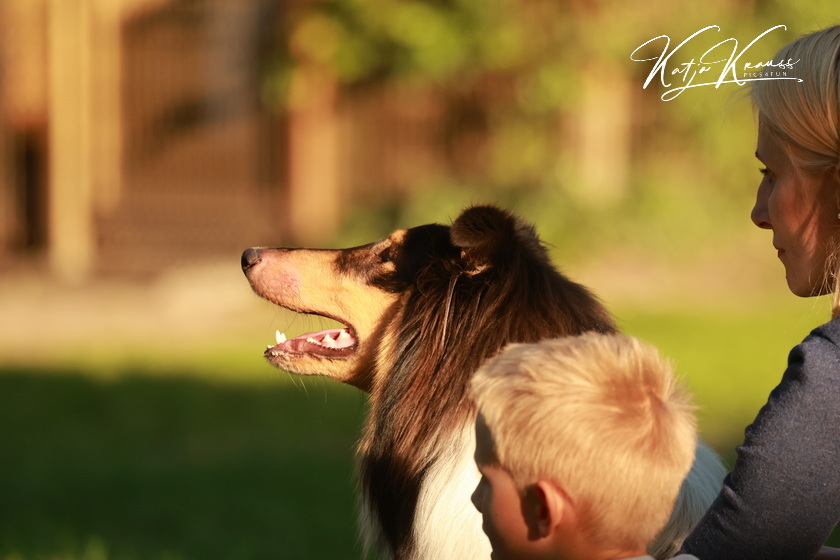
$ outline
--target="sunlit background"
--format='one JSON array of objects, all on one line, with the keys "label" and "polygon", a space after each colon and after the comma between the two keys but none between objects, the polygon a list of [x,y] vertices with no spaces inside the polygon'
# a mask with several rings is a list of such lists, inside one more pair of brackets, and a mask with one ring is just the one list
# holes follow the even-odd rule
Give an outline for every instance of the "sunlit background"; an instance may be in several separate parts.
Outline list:
[{"label": "sunlit background", "polygon": [[[704,437],[730,461],[741,434],[782,374],[787,350],[829,315],[826,302],[793,298],[766,233],[750,224],[749,213],[759,177],[754,153],[755,119],[744,89],[735,83],[689,89],[668,102],[659,76],[643,88],[655,61],[632,61],[631,52],[654,36],[669,35],[672,47],[706,26],[717,25],[673,55],[674,67],[731,37],[741,52],[755,37],[780,24],[745,52],[741,61],[764,62],[793,37],[840,21],[836,1],[714,0],[687,4],[660,0],[0,0],[0,560],[360,558],[354,527],[352,453],[366,407],[363,395],[328,380],[296,380],[264,363],[260,355],[276,329],[293,333],[319,329],[318,319],[293,317],[254,297],[238,266],[241,250],[255,245],[344,247],[376,240],[396,228],[452,220],[466,203],[493,202],[534,221],[559,267],[600,295],[626,331],[661,346],[696,393]],[[656,57],[664,45],[664,38],[639,51],[637,58]]]}]

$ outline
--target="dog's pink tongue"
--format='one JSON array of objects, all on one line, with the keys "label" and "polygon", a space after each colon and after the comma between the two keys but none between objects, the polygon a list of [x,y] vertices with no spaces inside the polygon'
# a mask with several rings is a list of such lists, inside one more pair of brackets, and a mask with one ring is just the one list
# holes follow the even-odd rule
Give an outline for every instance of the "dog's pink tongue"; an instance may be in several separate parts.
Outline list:
[{"label": "dog's pink tongue", "polygon": [[321,345],[327,348],[335,348],[339,349],[349,347],[355,344],[355,340],[346,329],[331,329],[313,333],[309,333],[298,336],[292,341],[303,340],[308,343]]},{"label": "dog's pink tongue", "polygon": [[289,340],[280,332],[276,332],[276,345],[268,347],[266,353],[282,351],[301,353],[327,354],[351,348],[357,342],[347,329],[330,329],[322,331],[304,334]]}]

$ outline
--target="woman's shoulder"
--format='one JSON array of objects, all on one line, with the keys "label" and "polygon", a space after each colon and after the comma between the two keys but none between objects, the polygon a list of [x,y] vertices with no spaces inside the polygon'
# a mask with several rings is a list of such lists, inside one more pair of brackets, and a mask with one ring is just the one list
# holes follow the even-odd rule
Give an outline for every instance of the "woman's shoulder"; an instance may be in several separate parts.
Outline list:
[{"label": "woman's shoulder", "polygon": [[821,348],[827,351],[840,351],[840,317],[837,317],[813,329],[799,346],[807,346],[817,348]]},{"label": "woman's shoulder", "polygon": [[840,316],[838,316],[821,325],[820,325],[812,330],[812,334],[819,332],[824,332],[829,333],[840,334]]},{"label": "woman's shoulder", "polygon": [[836,318],[813,329],[805,339],[791,350],[788,356],[788,367],[783,377],[782,387],[791,382],[824,385],[822,390],[829,390],[834,393],[840,393],[840,333],[840,318]]}]

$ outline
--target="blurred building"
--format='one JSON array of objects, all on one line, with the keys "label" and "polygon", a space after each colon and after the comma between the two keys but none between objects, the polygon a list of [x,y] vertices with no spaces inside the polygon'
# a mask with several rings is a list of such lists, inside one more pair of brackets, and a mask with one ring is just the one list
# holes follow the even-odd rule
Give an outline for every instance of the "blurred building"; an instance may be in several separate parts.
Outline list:
[{"label": "blurred building", "polygon": [[275,137],[282,136],[282,122],[259,103],[261,50],[270,48],[273,4],[264,2],[125,0],[4,0],[0,7],[0,94],[3,100],[0,115],[0,254],[3,260],[30,258],[45,260],[53,272],[67,279],[80,279],[99,272],[152,272],[171,264],[238,251],[256,241],[264,241],[281,231],[282,159]]},{"label": "blurred building", "polygon": [[[447,89],[434,84],[407,86],[370,79],[362,86],[348,87],[306,53],[321,47],[291,31],[289,14],[311,4],[301,0],[1,0],[0,5],[0,267],[31,261],[62,278],[79,281],[101,273],[151,274],[176,264],[212,257],[235,259],[243,248],[254,245],[318,244],[332,239],[353,203],[374,204],[437,177],[467,178],[496,173],[510,183],[523,182],[517,169],[526,163],[541,172],[546,166],[536,159],[557,159],[561,145],[577,147],[560,155],[585,172],[569,182],[606,197],[625,188],[630,150],[630,95],[626,76],[592,64],[577,65],[569,81],[582,91],[574,109],[562,123],[554,115],[533,117],[553,145],[536,146],[513,118],[496,127],[508,136],[493,145],[491,128],[518,103],[540,106],[539,91],[570,97],[574,89],[543,79],[562,70],[534,74],[528,94],[504,72],[472,76]],[[295,102],[283,106],[271,98],[271,72],[279,51],[298,58],[287,83]],[[555,35],[576,42],[565,19],[541,13],[555,4],[523,2],[538,25],[556,21]],[[544,40],[543,53],[560,53],[556,46]],[[309,42],[306,50],[294,42]]]},{"label": "blurred building", "polygon": [[[262,99],[266,67],[282,40],[283,3],[268,0],[3,0],[0,12],[0,264],[29,259],[46,262],[52,272],[66,279],[82,279],[101,272],[148,273],[198,258],[237,254],[242,248],[257,244],[318,243],[333,235],[340,219],[342,189],[365,197],[384,185],[401,184],[400,174],[411,173],[410,158],[434,171],[428,153],[417,149],[430,134],[429,99],[373,94],[347,101],[340,117],[335,83],[328,76],[294,110],[279,111]],[[364,141],[378,121],[399,132],[396,139],[387,135],[376,144]],[[337,153],[338,134],[346,136],[348,151]],[[353,189],[351,174],[358,177],[359,193]]]}]

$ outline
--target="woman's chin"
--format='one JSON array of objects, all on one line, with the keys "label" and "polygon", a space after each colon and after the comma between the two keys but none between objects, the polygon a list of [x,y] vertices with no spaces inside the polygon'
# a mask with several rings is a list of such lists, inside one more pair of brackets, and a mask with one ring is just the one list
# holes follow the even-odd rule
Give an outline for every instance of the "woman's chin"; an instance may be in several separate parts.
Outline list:
[{"label": "woman's chin", "polygon": [[788,287],[791,293],[801,298],[815,297],[825,295],[832,292],[832,285],[828,282],[824,282],[817,284],[813,284],[794,278],[786,277]]}]

